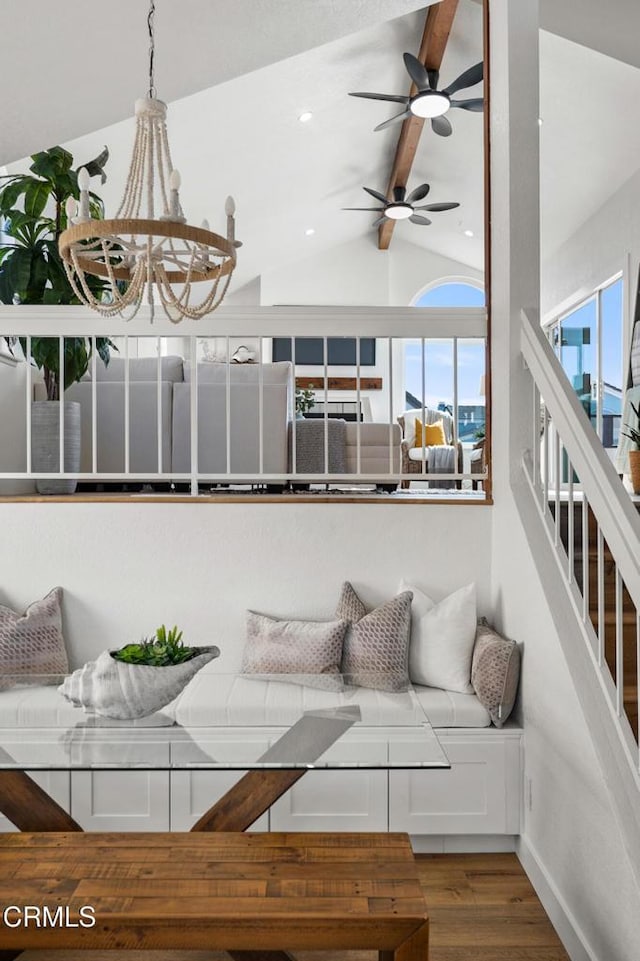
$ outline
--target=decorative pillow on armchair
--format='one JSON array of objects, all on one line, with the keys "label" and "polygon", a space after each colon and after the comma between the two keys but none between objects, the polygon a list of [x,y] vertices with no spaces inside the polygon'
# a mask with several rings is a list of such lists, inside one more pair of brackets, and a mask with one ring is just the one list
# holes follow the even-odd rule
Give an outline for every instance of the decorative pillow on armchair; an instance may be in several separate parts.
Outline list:
[{"label": "decorative pillow on armchair", "polygon": [[326,690],[342,691],[343,685],[340,670],[343,642],[347,626],[347,619],[324,622],[297,620],[281,620],[248,610],[247,615],[247,637],[243,655],[242,674],[279,675],[295,675],[290,681]]},{"label": "decorative pillow on armchair", "polygon": [[61,610],[62,589],[58,587],[48,593],[43,599],[32,603],[22,615],[5,606],[0,606],[0,675],[67,674],[69,667],[62,631]]},{"label": "decorative pillow on armchair", "polygon": [[413,446],[422,448],[424,435],[424,446],[443,446],[447,444],[445,433],[443,420],[439,420],[431,424],[423,424],[419,418],[415,418],[415,437]]},{"label": "decorative pillow on armchair", "polygon": [[335,617],[344,618],[350,625],[345,638],[342,661],[342,672],[356,686],[392,692],[403,692],[409,688],[408,659],[412,592],[406,591],[368,613],[366,608],[350,583],[344,582]]},{"label": "decorative pillow on armchair", "polygon": [[481,618],[477,626],[473,655],[471,677],[472,684],[478,698],[489,713],[495,726],[501,728],[512,712],[516,697],[520,670],[520,655],[518,646],[514,641],[502,636],[489,625],[485,618]]}]

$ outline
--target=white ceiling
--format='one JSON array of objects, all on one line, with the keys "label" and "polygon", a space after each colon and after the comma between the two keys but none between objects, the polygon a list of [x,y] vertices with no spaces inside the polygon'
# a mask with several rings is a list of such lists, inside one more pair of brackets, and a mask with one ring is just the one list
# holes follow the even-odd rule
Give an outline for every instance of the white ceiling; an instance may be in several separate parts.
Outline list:
[{"label": "white ceiling", "polygon": [[[399,127],[373,134],[373,126],[397,112],[395,105],[347,97],[350,89],[406,94],[409,82],[401,60],[403,50],[417,51],[424,23],[424,0],[180,0],[157,0],[156,84],[159,96],[170,102],[169,132],[174,162],[183,175],[182,202],[191,223],[208,216],[213,229],[223,230],[223,198],[232,192],[238,204],[238,236],[244,243],[233,285],[236,289],[256,276],[332,246],[356,241],[375,246],[374,215],[341,211],[345,206],[373,206],[362,185],[385,191]],[[24,70],[22,45],[3,48],[3,74],[14,80],[0,103],[0,164],[57,142],[67,143],[78,162],[97,154],[104,143],[110,147],[109,179],[101,192],[111,213],[119,202],[132,146],[132,100],[146,92],[146,0],[111,0],[107,7],[74,0],[57,5],[55,23],[42,16],[41,0],[3,0],[3,20],[10,18],[16,35],[29,36],[30,62],[45,62],[53,45],[57,51],[55,84],[44,83],[39,72]],[[546,253],[572,234],[638,168],[640,125],[633,123],[640,94],[640,70],[565,39],[541,33],[541,115],[543,234]],[[397,224],[396,236],[472,266],[482,268],[482,118],[476,114],[452,110],[453,137],[445,139],[424,131],[409,188],[428,180],[432,188],[428,201],[460,201],[459,210],[434,215],[432,227]],[[441,71],[446,84],[481,57],[481,8],[470,0],[461,0]],[[577,21],[578,34],[597,30],[594,16]],[[307,108],[315,114],[309,124],[299,124],[297,116]],[[608,27],[603,38],[611,48],[611,31]],[[314,237],[304,237],[308,226],[315,229]],[[561,17],[557,29],[568,30]]]}]

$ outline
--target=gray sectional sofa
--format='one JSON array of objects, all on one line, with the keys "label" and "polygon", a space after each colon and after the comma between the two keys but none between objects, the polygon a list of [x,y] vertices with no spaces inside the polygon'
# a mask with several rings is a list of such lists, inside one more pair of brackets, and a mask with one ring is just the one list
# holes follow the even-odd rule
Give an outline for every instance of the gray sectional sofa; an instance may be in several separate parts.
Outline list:
[{"label": "gray sectional sofa", "polygon": [[[197,376],[198,452],[197,473],[203,475],[218,475],[218,482],[259,482],[261,474],[282,475],[292,471],[290,425],[294,419],[293,367],[289,362],[255,364],[199,363]],[[153,480],[158,473],[185,475],[191,473],[191,367],[180,356],[168,356],[160,358],[138,358],[129,360],[129,471]],[[96,399],[96,468],[99,473],[125,474],[125,359],[114,356],[107,367],[98,362],[95,386],[89,376],[67,390],[66,399],[81,404],[81,472],[93,472],[94,394]],[[344,457],[345,473],[358,473],[358,434],[359,438],[361,474],[375,475],[380,484],[395,488],[401,468],[399,425],[366,423],[346,424]],[[158,431],[158,403],[162,412]],[[393,453],[389,457],[389,439]]]}]

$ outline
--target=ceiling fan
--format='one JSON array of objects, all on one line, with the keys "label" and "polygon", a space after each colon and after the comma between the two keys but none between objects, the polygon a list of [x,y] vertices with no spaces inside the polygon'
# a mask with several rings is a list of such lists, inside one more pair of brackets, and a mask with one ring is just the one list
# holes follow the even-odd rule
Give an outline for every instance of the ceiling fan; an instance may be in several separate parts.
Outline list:
[{"label": "ceiling fan", "polygon": [[434,132],[441,136],[451,136],[452,127],[448,119],[443,115],[451,108],[455,107],[474,112],[482,112],[484,103],[483,97],[453,101],[451,95],[462,89],[474,86],[483,80],[483,62],[479,62],[466,70],[446,88],[439,90],[439,71],[428,69],[414,55],[406,52],[403,56],[406,69],[417,88],[417,92],[412,96],[378,94],[369,92],[358,92],[348,94],[351,96],[400,103],[405,105],[405,109],[400,113],[376,126],[375,131],[381,130],[412,115],[425,119],[430,119]]},{"label": "ceiling fan", "polygon": [[414,206],[417,202],[425,198],[430,190],[430,184],[423,183],[406,196],[406,187],[402,186],[393,187],[393,199],[389,200],[384,194],[368,187],[363,187],[364,190],[377,200],[381,202],[383,206],[374,208],[342,208],[346,210],[350,210],[378,212],[383,215],[373,223],[374,228],[381,224],[388,218],[394,220],[408,220],[413,224],[428,225],[432,223],[428,218],[415,212],[423,210],[434,212],[440,212],[460,207],[459,203],[454,202],[444,203],[436,203],[419,206]]}]

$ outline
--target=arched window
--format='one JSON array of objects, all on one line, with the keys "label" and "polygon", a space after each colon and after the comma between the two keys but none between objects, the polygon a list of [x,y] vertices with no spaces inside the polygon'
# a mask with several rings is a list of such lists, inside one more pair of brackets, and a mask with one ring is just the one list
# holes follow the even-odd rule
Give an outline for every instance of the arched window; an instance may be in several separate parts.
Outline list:
[{"label": "arched window", "polygon": [[[469,447],[484,434],[485,416],[485,366],[486,346],[484,338],[448,338],[428,339],[424,342],[406,340],[404,356],[404,399],[406,409],[419,408],[423,405],[429,408],[457,414],[457,437]],[[476,280],[454,277],[432,282],[420,290],[412,301],[411,306],[426,308],[476,308],[485,306],[485,290]]]},{"label": "arched window", "polygon": [[485,307],[485,293],[483,287],[467,280],[446,280],[430,284],[421,290],[412,301],[411,306],[422,307]]}]

